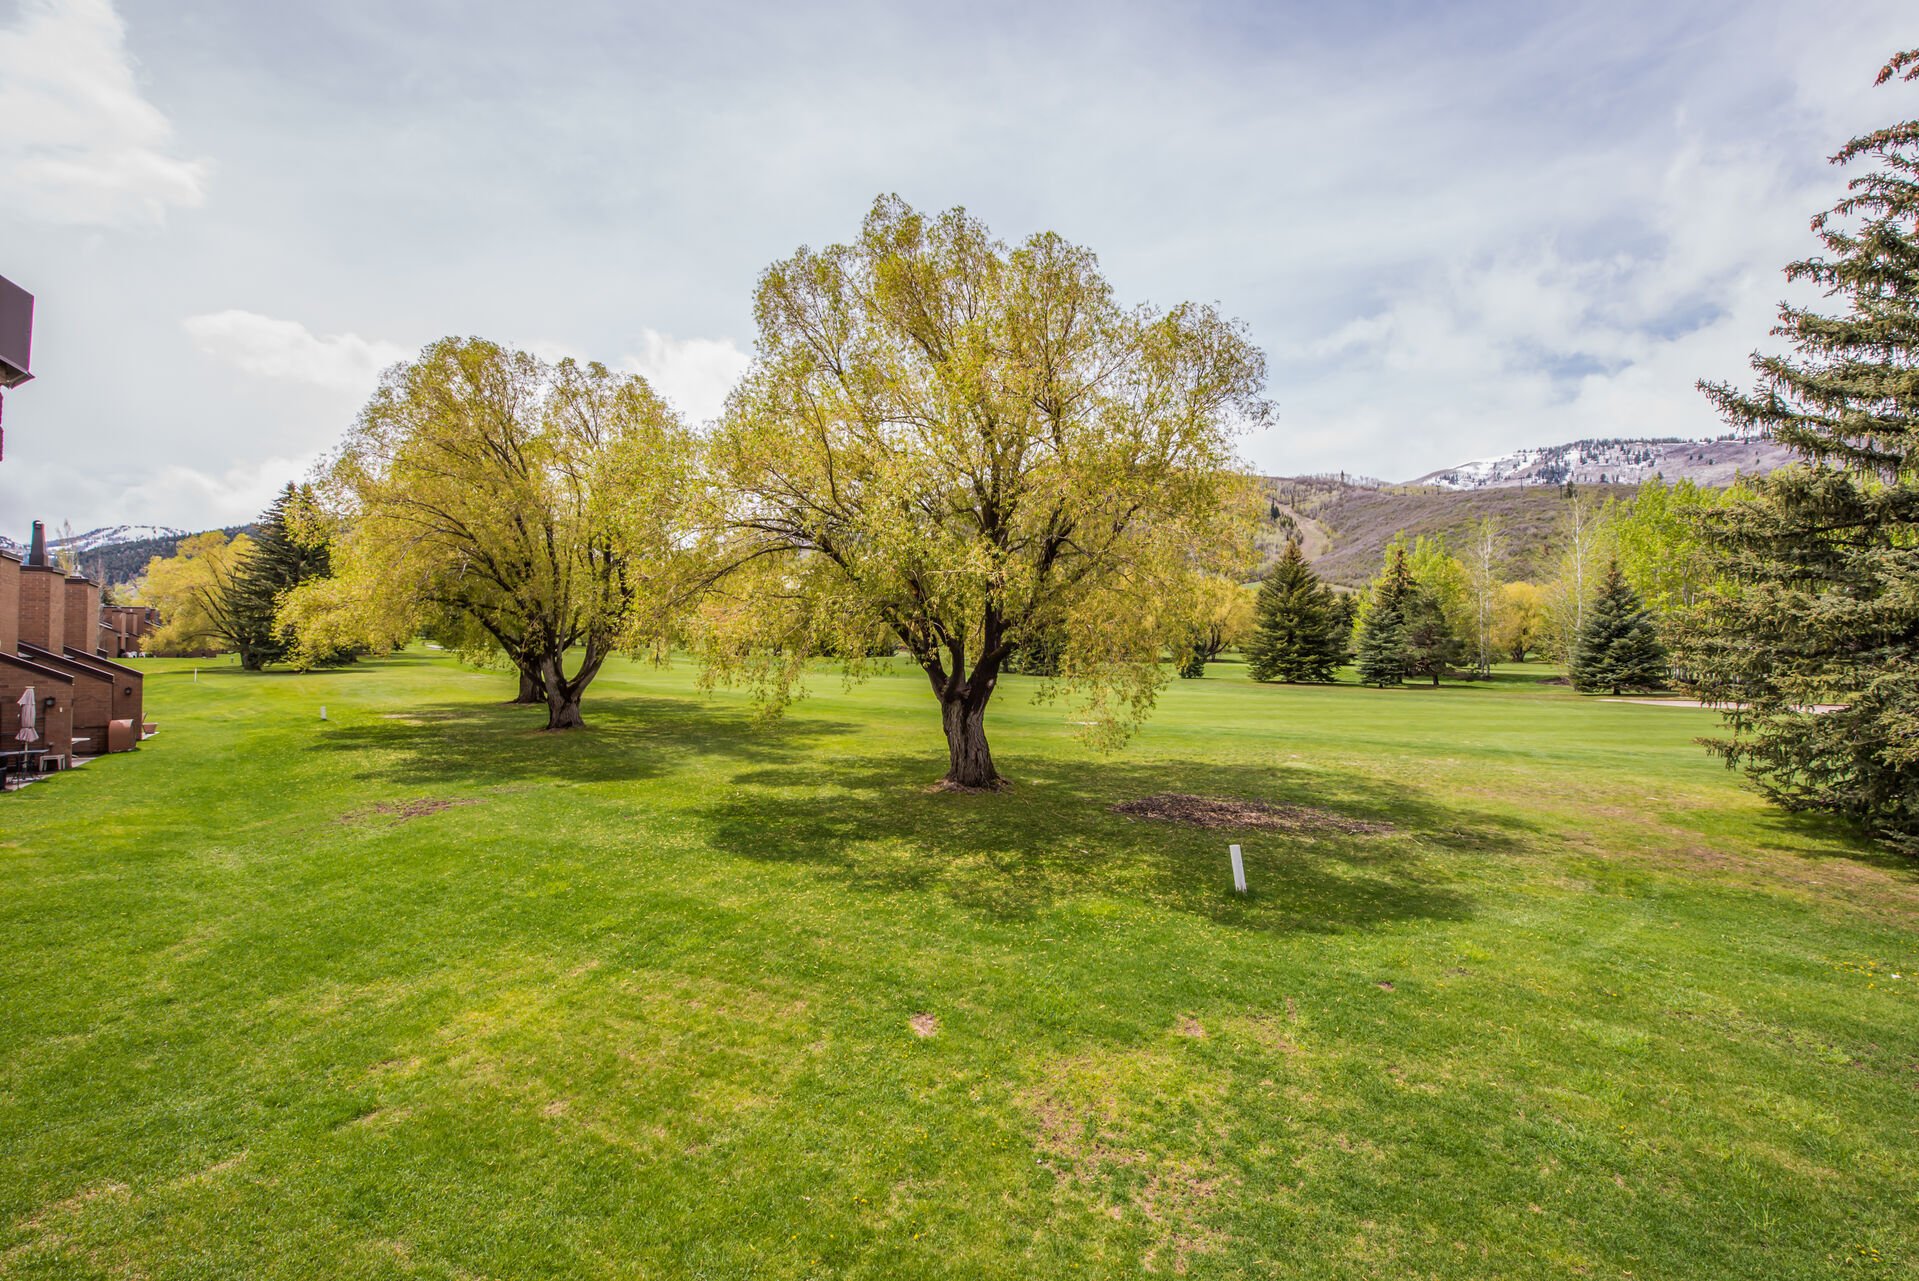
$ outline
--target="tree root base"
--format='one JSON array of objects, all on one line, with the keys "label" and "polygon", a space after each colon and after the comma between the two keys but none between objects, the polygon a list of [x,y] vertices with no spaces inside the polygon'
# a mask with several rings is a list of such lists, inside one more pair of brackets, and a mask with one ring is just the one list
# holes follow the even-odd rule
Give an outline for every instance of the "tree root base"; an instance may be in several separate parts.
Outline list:
[{"label": "tree root base", "polygon": [[930,793],[989,794],[1011,790],[1012,786],[1010,781],[1002,778],[983,786],[971,786],[943,778],[925,789]]}]

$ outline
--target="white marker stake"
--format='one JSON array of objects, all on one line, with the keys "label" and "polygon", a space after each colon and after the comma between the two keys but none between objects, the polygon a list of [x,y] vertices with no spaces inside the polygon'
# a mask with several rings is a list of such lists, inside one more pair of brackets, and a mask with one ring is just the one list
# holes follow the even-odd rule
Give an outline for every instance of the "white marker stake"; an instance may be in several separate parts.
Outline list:
[{"label": "white marker stake", "polygon": [[323,722],[327,720],[327,715],[325,705],[320,705],[319,718]]},{"label": "white marker stake", "polygon": [[1248,892],[1242,857],[1241,847],[1236,843],[1229,846],[1234,885],[1237,893],[1244,894]]},{"label": "white marker stake", "polygon": [[193,683],[197,683],[198,672],[197,667],[193,670]]}]

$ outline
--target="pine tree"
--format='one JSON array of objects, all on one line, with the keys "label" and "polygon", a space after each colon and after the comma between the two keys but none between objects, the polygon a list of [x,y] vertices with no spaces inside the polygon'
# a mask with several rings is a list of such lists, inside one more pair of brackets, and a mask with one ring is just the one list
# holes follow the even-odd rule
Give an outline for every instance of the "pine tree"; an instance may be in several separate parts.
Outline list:
[{"label": "pine tree", "polygon": [[1652,622],[1652,612],[1627,582],[1616,560],[1610,562],[1596,598],[1588,610],[1585,625],[1578,637],[1567,668],[1574,687],[1587,691],[1608,690],[1617,696],[1630,687],[1654,687],[1663,683],[1668,671],[1668,656]]},{"label": "pine tree", "polygon": [[1337,611],[1330,594],[1304,558],[1299,539],[1292,539],[1262,584],[1255,605],[1254,633],[1245,650],[1252,678],[1262,681],[1327,682],[1343,657],[1343,640],[1338,631]]},{"label": "pine tree", "polygon": [[1431,685],[1437,686],[1442,676],[1462,661],[1465,654],[1465,645],[1437,594],[1416,583],[1402,607],[1403,633],[1406,651],[1405,675],[1430,677]]},{"label": "pine tree", "polygon": [[[245,640],[238,645],[243,667],[252,671],[285,658],[294,641],[280,626],[277,617],[281,600],[294,587],[312,578],[327,577],[331,572],[329,552],[324,542],[316,542],[294,527],[295,508],[310,499],[290,482],[258,520],[252,548],[234,576],[231,606]],[[332,657],[341,662],[351,656],[343,653]]]},{"label": "pine tree", "polygon": [[1332,594],[1330,607],[1333,620],[1334,638],[1337,649],[1337,663],[1341,665],[1353,661],[1353,639],[1359,616],[1360,595],[1352,592],[1336,592]]},{"label": "pine tree", "polygon": [[[1678,666],[1699,696],[1726,709],[1727,735],[1712,747],[1782,805],[1850,817],[1895,846],[1919,851],[1919,474],[1919,163],[1919,120],[1909,120],[1851,140],[1832,159],[1835,164],[1865,163],[1872,171],[1850,179],[1847,195],[1812,223],[1824,253],[1787,266],[1786,276],[1820,285],[1835,305],[1829,314],[1783,305],[1774,333],[1790,342],[1791,354],[1754,357],[1758,385],[1752,392],[1701,384],[1730,423],[1745,432],[1769,435],[1808,460],[1753,484],[1753,494],[1702,517],[1714,570],[1730,581],[1709,591],[1680,634]],[[1919,81],[1919,49],[1897,54],[1879,74],[1878,83]],[[1821,715],[1817,704],[1842,705]]]},{"label": "pine tree", "polygon": [[1382,687],[1401,684],[1407,674],[1411,657],[1406,632],[1406,610],[1416,589],[1403,546],[1395,545],[1390,551],[1386,569],[1374,586],[1372,597],[1360,620],[1357,648],[1357,666],[1361,682]]}]

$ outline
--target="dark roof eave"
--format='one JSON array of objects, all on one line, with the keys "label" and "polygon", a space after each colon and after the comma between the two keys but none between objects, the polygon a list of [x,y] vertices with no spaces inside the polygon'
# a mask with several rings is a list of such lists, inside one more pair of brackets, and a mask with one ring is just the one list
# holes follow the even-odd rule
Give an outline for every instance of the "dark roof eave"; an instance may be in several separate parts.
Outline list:
[{"label": "dark roof eave", "polygon": [[72,676],[22,656],[0,652],[0,664],[8,665],[26,670],[43,679],[63,682],[70,685],[75,683]]}]

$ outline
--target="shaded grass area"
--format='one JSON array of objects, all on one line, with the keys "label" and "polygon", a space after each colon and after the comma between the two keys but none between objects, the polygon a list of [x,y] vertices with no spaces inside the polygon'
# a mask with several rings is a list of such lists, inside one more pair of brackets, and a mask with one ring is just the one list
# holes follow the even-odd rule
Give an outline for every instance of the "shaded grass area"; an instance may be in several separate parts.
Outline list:
[{"label": "shaded grass area", "polygon": [[[1820,1277],[1918,1268],[1919,1102],[1914,870],[1831,827],[1770,812],[1692,744],[1710,714],[1584,700],[1516,668],[1489,686],[1395,691],[1254,687],[1233,663],[1174,686],[1148,731],[1119,757],[1091,755],[1013,679],[988,721],[1011,791],[987,796],[931,792],[945,755],[923,680],[901,672],[848,690],[830,675],[781,723],[757,722],[737,695],[699,695],[687,670],[615,666],[592,691],[587,734],[540,734],[540,711],[503,706],[505,680],[417,653],[311,678],[150,663],[149,700],[165,731],[140,750],[4,798],[0,816],[0,1276],[1440,1276]],[[1392,829],[1229,832],[1129,820],[1112,805],[1170,791],[1309,807]],[[1226,841],[1244,845],[1252,895],[1231,894]]]}]

